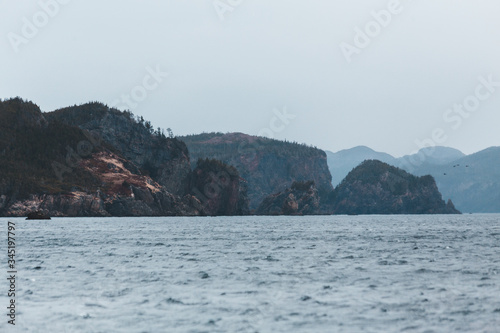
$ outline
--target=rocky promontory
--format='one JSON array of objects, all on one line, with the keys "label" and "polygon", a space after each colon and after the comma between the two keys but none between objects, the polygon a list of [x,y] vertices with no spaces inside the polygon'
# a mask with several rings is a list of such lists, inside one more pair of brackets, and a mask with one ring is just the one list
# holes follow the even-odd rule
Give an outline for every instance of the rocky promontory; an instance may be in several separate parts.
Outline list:
[{"label": "rocky promontory", "polygon": [[256,212],[257,215],[316,215],[320,214],[320,199],[317,190],[313,181],[308,181],[306,182],[294,182],[291,187],[281,192],[266,197],[258,208]]},{"label": "rocky promontory", "polygon": [[336,214],[461,214],[455,208],[450,199],[445,204],[432,176],[426,176],[418,177],[410,174],[403,170],[376,160],[367,160],[351,171],[335,190],[332,199],[332,211]]}]

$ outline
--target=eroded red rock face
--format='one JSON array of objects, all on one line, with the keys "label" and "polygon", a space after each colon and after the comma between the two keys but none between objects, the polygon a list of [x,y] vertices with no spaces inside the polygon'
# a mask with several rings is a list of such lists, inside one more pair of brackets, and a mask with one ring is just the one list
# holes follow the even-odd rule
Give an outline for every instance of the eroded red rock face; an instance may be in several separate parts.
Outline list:
[{"label": "eroded red rock face", "polygon": [[108,195],[113,195],[132,196],[133,194],[132,187],[144,190],[149,190],[153,193],[161,192],[162,188],[160,185],[148,176],[132,173],[132,171],[126,168],[125,165],[128,161],[110,152],[100,152],[92,155],[92,158],[81,161],[81,166],[96,176],[103,183],[103,192]]}]

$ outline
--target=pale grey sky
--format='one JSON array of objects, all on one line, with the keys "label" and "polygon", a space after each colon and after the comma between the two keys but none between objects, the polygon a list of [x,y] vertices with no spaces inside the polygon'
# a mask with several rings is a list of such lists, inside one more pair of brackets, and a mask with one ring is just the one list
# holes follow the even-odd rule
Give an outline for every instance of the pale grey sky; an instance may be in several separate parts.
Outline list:
[{"label": "pale grey sky", "polygon": [[[303,142],[334,151],[362,144],[399,156],[418,150],[417,140],[431,139],[441,145],[455,147],[468,154],[500,143],[500,87],[494,83],[500,81],[500,3],[496,0],[349,0],[242,0],[169,0],[165,1],[113,0],[50,0],[30,1],[2,0],[0,6],[0,98],[18,96],[35,101],[45,111],[95,100],[125,108],[152,121],[155,126],[169,127],[178,135],[212,131],[272,134],[277,138]],[[446,111],[465,100],[468,109]],[[275,114],[285,111],[293,117],[282,116],[285,124]],[[369,32],[367,36],[357,35],[356,28]]]}]

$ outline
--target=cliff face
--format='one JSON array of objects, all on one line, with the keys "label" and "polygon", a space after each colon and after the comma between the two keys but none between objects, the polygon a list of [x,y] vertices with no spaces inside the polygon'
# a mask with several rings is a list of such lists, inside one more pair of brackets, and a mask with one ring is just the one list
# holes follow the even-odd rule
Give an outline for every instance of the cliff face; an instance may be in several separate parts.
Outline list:
[{"label": "cliff face", "polygon": [[320,214],[320,201],[318,193],[313,181],[307,182],[294,182],[291,187],[281,192],[266,197],[258,208],[256,212],[257,215],[316,215]]},{"label": "cliff face", "polygon": [[238,171],[234,168],[216,160],[201,159],[197,161],[197,166],[193,171],[190,178],[190,193],[200,201],[202,205],[201,212],[205,215],[247,215],[249,212],[245,181],[240,178]]},{"label": "cliff face", "polygon": [[[81,129],[62,122],[47,121],[36,105],[17,99],[0,102],[0,216],[25,216],[30,211],[41,210],[53,216],[109,216],[198,215],[202,213],[196,208],[201,205],[199,200],[190,195],[179,196],[171,193],[166,187],[144,173],[132,162],[121,155],[119,150],[104,140],[97,144],[95,139]],[[178,159],[187,158],[179,154]],[[186,183],[179,187],[188,187]]]},{"label": "cliff face", "polygon": [[237,133],[226,134],[216,133],[187,136],[180,139],[186,142],[193,161],[199,158],[213,158],[235,167],[243,178],[248,182],[248,195],[250,202],[250,209],[255,210],[268,195],[284,191],[296,181],[307,181],[311,180],[315,182],[321,202],[333,191],[325,153],[321,150],[303,145],[274,140]]},{"label": "cliff face", "polygon": [[153,178],[160,184],[164,186],[172,193],[178,195],[183,195],[187,193],[187,182],[190,171],[190,162],[187,148],[184,143],[174,138],[168,138],[163,135],[160,130],[154,130],[149,122],[142,119],[135,120],[131,113],[111,109],[100,103],[89,103],[84,105],[65,108],[44,115],[51,122],[57,121],[89,131],[95,139],[93,145],[101,145],[103,141],[115,148],[119,153]]},{"label": "cliff face", "polygon": [[376,160],[369,160],[364,162],[350,172],[347,176],[335,190],[333,195],[332,206],[335,214],[459,214],[450,200],[445,204],[433,178],[429,176],[417,177],[397,168]]}]

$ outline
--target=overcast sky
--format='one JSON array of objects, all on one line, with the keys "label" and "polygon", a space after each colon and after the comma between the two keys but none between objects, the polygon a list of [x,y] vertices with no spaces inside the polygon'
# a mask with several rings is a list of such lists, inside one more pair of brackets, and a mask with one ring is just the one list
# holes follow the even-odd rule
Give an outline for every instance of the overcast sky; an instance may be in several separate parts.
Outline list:
[{"label": "overcast sky", "polygon": [[[457,148],[468,154],[500,143],[500,83],[500,42],[500,3],[496,0],[419,0],[322,0],[168,0],[164,1],[114,0],[44,0],[36,1],[0,0],[0,98],[19,96],[34,101],[45,111],[96,100],[143,116],[157,127],[171,128],[176,135],[215,131],[259,134],[311,144],[333,152],[361,144],[399,156],[418,150],[417,139]],[[454,104],[467,103],[467,108],[450,110]]]}]

